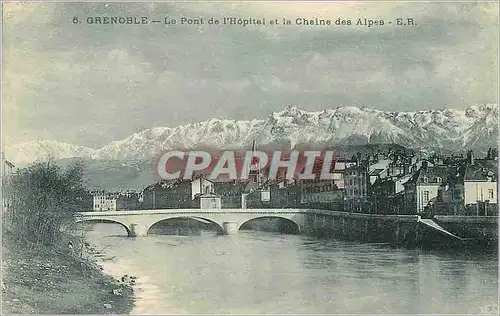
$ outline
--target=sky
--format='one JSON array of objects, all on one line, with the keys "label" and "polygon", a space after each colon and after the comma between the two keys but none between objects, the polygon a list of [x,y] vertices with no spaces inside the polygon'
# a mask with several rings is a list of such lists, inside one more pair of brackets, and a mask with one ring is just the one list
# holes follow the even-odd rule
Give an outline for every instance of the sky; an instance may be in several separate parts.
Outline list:
[{"label": "sky", "polygon": [[[151,127],[171,127],[215,117],[234,119],[261,119],[290,105],[311,111],[350,105],[393,111],[408,111],[447,108],[464,109],[474,104],[498,103],[498,3],[443,3],[381,2],[375,3],[339,2],[226,2],[219,3],[202,2],[152,3],[4,3],[3,47],[2,120],[3,144],[8,145],[35,140],[54,140],[96,148]],[[204,18],[205,25],[166,25],[162,23],[139,25],[119,25],[87,24],[86,17],[127,16],[162,20],[189,17]],[[359,17],[385,21],[384,26],[295,26],[296,18],[351,19],[354,25]],[[221,21],[223,17],[266,18],[268,25],[206,25],[210,16]],[[399,18],[413,17],[417,26],[396,26],[395,21]],[[269,20],[277,18],[281,22],[283,18],[289,19],[293,25],[269,25]],[[73,25],[75,15],[82,22]]]}]

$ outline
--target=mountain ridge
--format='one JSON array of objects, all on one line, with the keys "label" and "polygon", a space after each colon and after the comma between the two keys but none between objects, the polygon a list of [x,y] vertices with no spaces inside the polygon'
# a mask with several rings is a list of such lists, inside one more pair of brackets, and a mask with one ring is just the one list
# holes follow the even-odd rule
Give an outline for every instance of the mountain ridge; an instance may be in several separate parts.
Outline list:
[{"label": "mountain ridge", "polygon": [[5,155],[6,159],[17,164],[26,164],[41,161],[45,161],[50,158],[55,159],[59,159],[85,157],[90,158],[95,149],[83,146],[71,144],[69,143],[50,140],[35,140],[27,142],[13,145],[5,148]]},{"label": "mountain ridge", "polygon": [[203,121],[171,127],[157,127],[146,129],[121,140],[114,141],[98,149],[51,141],[42,141],[36,144],[32,142],[14,145],[6,149],[7,157],[14,161],[32,162],[51,153],[55,154],[55,158],[88,157],[95,159],[131,160],[153,158],[168,150],[177,149],[223,149],[232,150],[250,149],[254,139],[260,148],[273,148],[287,150],[305,145],[328,146],[356,145],[380,143],[393,143],[412,148],[420,148],[433,147],[454,150],[474,149],[483,151],[489,147],[497,147],[498,131],[498,104],[473,105],[465,110],[449,109],[418,111],[384,111],[363,107],[345,106],[317,111],[306,111],[295,106],[289,106],[282,110],[272,113],[264,119],[242,120],[219,118],[211,118]]}]

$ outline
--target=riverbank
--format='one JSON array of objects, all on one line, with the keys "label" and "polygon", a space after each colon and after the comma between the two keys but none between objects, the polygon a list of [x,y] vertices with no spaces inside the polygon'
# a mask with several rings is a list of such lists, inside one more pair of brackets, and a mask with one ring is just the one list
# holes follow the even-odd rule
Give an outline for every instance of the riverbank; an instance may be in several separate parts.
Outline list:
[{"label": "riverbank", "polygon": [[2,257],[3,281],[5,288],[2,299],[2,314],[128,314],[132,310],[134,302],[134,292],[131,287],[103,273],[102,268],[91,260],[81,259],[79,251],[72,251],[61,245],[57,247],[44,247],[36,248],[32,245],[20,242],[4,232],[2,243]]},{"label": "riverbank", "polygon": [[332,238],[345,241],[355,241],[363,243],[387,243],[393,246],[408,248],[429,248],[464,250],[468,251],[487,250],[498,250],[498,217],[482,217],[438,216],[432,219],[422,219],[416,215],[387,215],[314,210],[314,212],[304,214],[302,233],[310,236]]}]

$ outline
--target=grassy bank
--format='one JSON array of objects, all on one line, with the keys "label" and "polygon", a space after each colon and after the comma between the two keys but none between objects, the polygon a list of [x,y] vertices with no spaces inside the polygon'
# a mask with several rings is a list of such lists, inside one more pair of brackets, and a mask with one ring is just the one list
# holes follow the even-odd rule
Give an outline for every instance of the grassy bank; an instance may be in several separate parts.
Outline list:
[{"label": "grassy bank", "polygon": [[3,281],[5,288],[2,297],[2,314],[128,314],[133,306],[133,289],[104,274],[99,266],[89,260],[80,259],[79,251],[72,251],[62,245],[51,247],[39,247],[17,240],[9,234],[4,234],[2,244],[2,257]]}]

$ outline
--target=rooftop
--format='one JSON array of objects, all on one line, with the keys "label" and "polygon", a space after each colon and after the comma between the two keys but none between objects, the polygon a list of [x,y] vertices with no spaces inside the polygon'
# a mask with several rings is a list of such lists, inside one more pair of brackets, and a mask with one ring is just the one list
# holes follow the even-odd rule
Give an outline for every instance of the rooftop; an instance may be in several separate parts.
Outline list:
[{"label": "rooftop", "polygon": [[498,178],[498,168],[497,161],[493,160],[480,159],[476,159],[472,165],[467,165],[465,171],[464,181],[496,181]]},{"label": "rooftop", "polygon": [[443,165],[427,166],[423,165],[406,183],[427,184],[437,184],[448,181],[456,172],[457,168],[454,166]]}]

